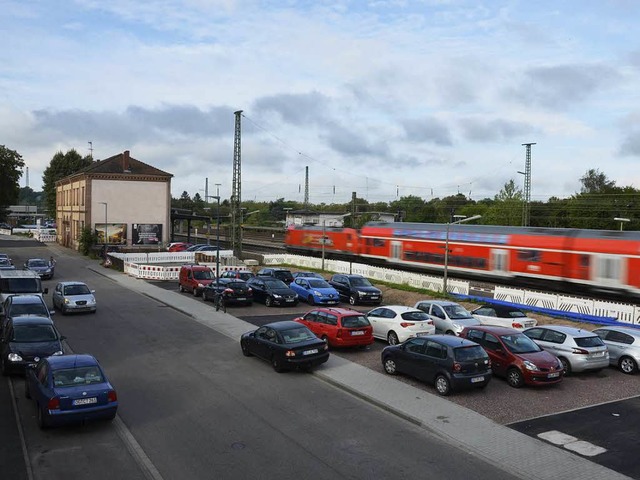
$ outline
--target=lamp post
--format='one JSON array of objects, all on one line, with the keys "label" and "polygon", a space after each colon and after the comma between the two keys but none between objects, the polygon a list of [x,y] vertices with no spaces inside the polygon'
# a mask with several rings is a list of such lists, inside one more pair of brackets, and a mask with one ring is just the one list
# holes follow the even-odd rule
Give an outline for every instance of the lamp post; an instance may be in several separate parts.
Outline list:
[{"label": "lamp post", "polygon": [[628,218],[619,217],[615,217],[614,220],[620,222],[620,231],[624,230],[623,229],[623,224],[626,222],[630,222],[630,219]]},{"label": "lamp post", "polygon": [[481,218],[481,215],[476,215],[471,217],[465,218],[452,222],[447,222],[446,226],[445,249],[444,265],[443,280],[443,294],[447,294],[448,265],[449,249],[449,239],[450,225],[465,223],[471,221]]},{"label": "lamp post", "polygon": [[216,292],[218,292],[219,283],[218,278],[219,280],[219,274],[220,260],[219,256],[220,252],[220,195],[214,196],[207,196],[207,198],[212,198],[217,201],[216,218],[217,225],[216,232],[216,249],[217,247],[216,256]]},{"label": "lamp post", "polygon": [[107,216],[108,210],[108,203],[106,202],[98,202],[99,204],[103,204],[105,208],[104,207],[105,213],[105,220],[104,235],[105,255],[106,253],[106,246],[108,243],[108,235],[107,231],[108,231],[107,225],[108,215]]}]

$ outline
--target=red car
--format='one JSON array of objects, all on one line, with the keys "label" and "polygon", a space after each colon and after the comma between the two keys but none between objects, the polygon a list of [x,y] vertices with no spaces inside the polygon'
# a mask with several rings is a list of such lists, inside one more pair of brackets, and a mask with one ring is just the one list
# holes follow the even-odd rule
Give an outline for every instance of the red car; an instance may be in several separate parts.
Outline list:
[{"label": "red car", "polygon": [[493,373],[506,378],[507,382],[511,387],[518,388],[526,384],[535,386],[553,384],[561,381],[564,373],[560,360],[552,354],[543,350],[534,342],[520,331],[512,328],[493,326],[479,325],[464,328],[459,336],[480,344],[490,357]]},{"label": "red car", "polygon": [[318,337],[325,340],[330,347],[351,347],[355,346],[364,347],[370,345],[374,342],[373,333],[373,329],[369,321],[363,313],[353,310],[342,308],[317,308],[310,311],[303,316],[295,319],[295,321],[306,326]]},{"label": "red car", "polygon": [[168,247],[168,251],[171,252],[178,252],[186,250],[188,248],[194,244],[183,242],[176,242],[178,243],[173,243]]}]

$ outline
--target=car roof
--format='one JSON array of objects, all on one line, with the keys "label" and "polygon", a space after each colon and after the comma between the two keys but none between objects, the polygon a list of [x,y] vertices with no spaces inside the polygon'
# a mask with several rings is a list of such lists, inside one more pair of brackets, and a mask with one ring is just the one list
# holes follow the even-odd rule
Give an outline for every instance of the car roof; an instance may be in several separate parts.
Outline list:
[{"label": "car roof", "polygon": [[424,313],[423,311],[416,308],[402,305],[385,305],[383,306],[377,307],[374,309],[382,308],[386,308],[398,313],[415,312]]},{"label": "car roof", "polygon": [[523,332],[512,328],[499,326],[487,325],[473,325],[475,326],[466,327],[465,330],[468,329],[480,330],[482,331],[491,333],[498,336],[505,335],[519,334]]},{"label": "car roof", "polygon": [[444,306],[460,305],[459,303],[451,301],[445,300],[423,300],[418,302],[419,303],[428,303]]},{"label": "car roof", "polygon": [[472,341],[453,335],[442,335],[438,334],[436,335],[430,335],[426,337],[422,337],[429,340],[433,340],[441,344],[449,346],[454,348],[461,347],[478,346],[478,344]]},{"label": "car roof", "polygon": [[318,307],[309,311],[323,311],[327,312],[336,313],[342,316],[355,316],[357,315],[361,316],[365,314],[364,313],[354,310],[348,308],[336,307]]},{"label": "car roof", "polygon": [[52,356],[48,358],[48,362],[54,370],[59,369],[68,368],[76,366],[91,366],[98,365],[97,361],[92,355],[86,354],[72,354],[68,355]]},{"label": "car roof", "polygon": [[62,286],[79,285],[86,285],[86,283],[79,281],[64,281],[62,282],[58,282],[57,286],[58,285]]},{"label": "car roof", "polygon": [[9,296],[11,303],[16,304],[43,303],[43,298],[39,295],[26,295],[20,294],[18,295],[13,295]]},{"label": "car roof", "polygon": [[305,326],[297,322],[290,320],[292,321],[281,321],[269,323],[264,325],[264,326],[272,328],[278,331],[287,330],[293,328],[299,328]]},{"label": "car roof", "polygon": [[633,336],[640,337],[640,328],[636,328],[629,326],[618,326],[613,325],[609,326],[603,326],[596,329],[597,330],[606,330],[615,331],[619,332],[626,333]]},{"label": "car roof", "polygon": [[513,306],[494,304],[489,303],[485,303],[476,308],[491,308],[493,309],[497,312],[506,312],[517,311],[521,312],[523,311],[519,308]]},{"label": "car roof", "polygon": [[577,328],[569,326],[557,325],[545,325],[543,326],[531,327],[529,330],[536,328],[540,328],[552,330],[563,333],[573,337],[588,337],[596,335],[589,330]]},{"label": "car roof", "polygon": [[14,325],[32,325],[47,324],[53,326],[53,322],[50,318],[46,317],[38,316],[34,315],[25,316],[13,317],[12,321]]}]

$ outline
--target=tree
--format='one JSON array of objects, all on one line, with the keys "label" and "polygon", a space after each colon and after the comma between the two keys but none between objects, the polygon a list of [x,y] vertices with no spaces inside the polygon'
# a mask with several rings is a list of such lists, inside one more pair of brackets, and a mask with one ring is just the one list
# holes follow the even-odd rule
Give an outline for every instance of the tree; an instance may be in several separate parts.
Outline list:
[{"label": "tree", "polygon": [[494,198],[494,203],[488,208],[483,216],[483,223],[495,225],[506,225],[508,226],[521,225],[522,221],[523,201],[523,192],[515,185],[515,181],[512,179],[506,183],[500,191]]},{"label": "tree", "polygon": [[579,179],[582,185],[580,194],[586,194],[609,193],[615,188],[615,181],[609,180],[605,174],[596,169],[590,169]]},{"label": "tree", "polygon": [[43,190],[45,201],[45,206],[51,216],[55,218],[56,206],[56,182],[89,166],[93,163],[91,156],[82,157],[75,149],[71,149],[67,153],[57,152],[53,157],[43,174]]},{"label": "tree", "polygon": [[0,145],[0,172],[3,172],[0,176],[0,219],[5,220],[7,213],[7,207],[17,202],[20,193],[19,180],[22,175],[22,170],[25,164],[20,154],[15,151],[8,149],[4,145]]}]

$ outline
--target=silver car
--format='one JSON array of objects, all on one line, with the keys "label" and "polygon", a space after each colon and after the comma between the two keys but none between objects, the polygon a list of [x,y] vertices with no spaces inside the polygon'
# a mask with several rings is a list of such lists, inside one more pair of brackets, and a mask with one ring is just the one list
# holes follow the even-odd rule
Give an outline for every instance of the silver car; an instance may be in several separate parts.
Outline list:
[{"label": "silver car", "polygon": [[414,307],[428,314],[431,319],[434,323],[436,328],[436,333],[441,333],[453,335],[459,335],[465,327],[480,325],[480,321],[472,316],[470,312],[457,303],[449,301],[437,300],[418,301]]},{"label": "silver car", "polygon": [[596,329],[592,332],[596,334],[603,340],[609,351],[609,355],[610,365],[615,366],[623,372],[627,374],[633,374],[637,372],[640,361],[640,329],[630,327],[616,326],[607,326]]},{"label": "silver car", "polygon": [[54,309],[59,308],[63,315],[72,312],[88,312],[95,313],[97,306],[94,294],[96,290],[90,290],[85,283],[75,281],[59,282],[53,292],[52,298]]},{"label": "silver car", "polygon": [[541,347],[557,356],[562,363],[566,374],[591,370],[599,370],[609,366],[609,353],[607,347],[598,335],[590,331],[568,326],[545,325],[526,329],[522,332],[533,340]]}]

